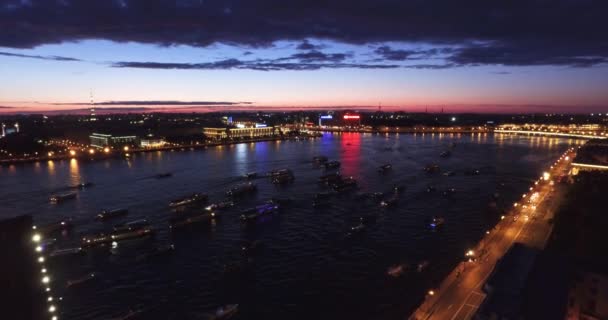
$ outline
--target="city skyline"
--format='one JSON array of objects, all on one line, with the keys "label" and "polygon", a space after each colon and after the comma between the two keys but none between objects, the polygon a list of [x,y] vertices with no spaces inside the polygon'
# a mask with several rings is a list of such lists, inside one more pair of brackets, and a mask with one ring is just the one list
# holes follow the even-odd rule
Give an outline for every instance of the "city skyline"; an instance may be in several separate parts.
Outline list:
[{"label": "city skyline", "polygon": [[262,2],[235,3],[183,1],[152,4],[140,1],[39,3],[35,1],[8,1],[0,5],[0,64],[3,76],[0,82],[0,113],[27,113],[86,108],[91,90],[100,108],[152,107],[155,111],[185,111],[335,108],[375,109],[381,104],[384,110],[430,111],[509,113],[608,113],[608,94],[604,89],[608,77],[606,39],[599,16],[606,5],[597,1],[578,3],[560,1],[549,7],[540,4],[494,5],[472,1],[476,9],[470,11],[465,5],[441,1],[422,3],[391,3],[374,7],[370,1],[354,4],[338,2],[326,6],[297,0],[288,7]]}]

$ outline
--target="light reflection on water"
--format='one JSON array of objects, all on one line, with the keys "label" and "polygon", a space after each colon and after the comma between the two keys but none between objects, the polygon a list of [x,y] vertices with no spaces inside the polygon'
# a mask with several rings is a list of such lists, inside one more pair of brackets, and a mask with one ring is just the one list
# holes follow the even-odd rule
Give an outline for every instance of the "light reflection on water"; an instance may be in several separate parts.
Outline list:
[{"label": "light reflection on water", "polygon": [[[475,242],[500,215],[499,209],[509,207],[525,192],[530,181],[571,144],[581,144],[580,140],[500,134],[345,134],[327,134],[315,141],[295,141],[237,144],[198,151],[134,153],[130,159],[111,159],[97,162],[75,161],[51,161],[35,165],[11,166],[0,171],[0,218],[29,213],[40,224],[71,215],[77,223],[76,235],[58,240],[65,246],[76,245],[80,234],[108,228],[123,221],[147,217],[158,230],[155,239],[122,244],[111,254],[104,250],[71,260],[58,261],[50,266],[58,285],[92,271],[99,272],[100,280],[74,290],[58,286],[58,294],[64,296],[62,319],[106,319],[120,316],[133,307],[147,310],[146,319],[200,319],[200,314],[221,304],[240,303],[242,308],[236,319],[279,319],[308,318],[392,319],[403,318],[428,288],[436,284],[461,257],[463,250]],[[246,199],[211,226],[172,234],[167,227],[169,200],[195,192],[208,192],[213,201],[221,199],[227,187],[240,181],[243,173],[251,171],[265,172],[287,166],[296,173],[294,185],[278,188],[265,179],[258,179],[259,192],[254,198]],[[397,208],[384,211],[346,196],[333,199],[327,209],[313,210],[310,203],[314,193],[324,191],[315,181],[324,170],[312,167],[311,158],[319,154],[342,161],[341,171],[358,179],[365,192],[386,191],[393,183],[408,186]],[[238,221],[239,211],[277,195],[294,198],[294,203],[279,216],[252,230],[242,230]],[[222,265],[242,261],[241,245],[244,240],[262,240],[266,248],[254,259],[253,274],[238,281],[227,281],[222,275]],[[379,213],[378,221],[359,241],[347,244],[341,239],[362,214]],[[70,185],[89,181],[96,185],[80,192],[77,200],[57,206],[49,205],[48,196]],[[430,260],[428,272],[410,274],[401,279],[389,279],[385,274],[388,265],[404,262],[413,265],[422,260]],[[177,249],[173,255],[156,261],[136,262],[135,257],[155,244],[173,242]],[[110,207],[127,207],[130,211],[128,218],[103,225],[91,219],[98,211]],[[455,177],[429,176],[420,170],[425,164],[438,162],[444,171],[451,170],[458,172]],[[444,232],[429,233],[423,222],[434,215],[443,215],[447,222]],[[458,191],[451,200],[425,191],[430,184],[442,189],[454,186]],[[384,163],[393,163],[391,174],[379,175],[376,169]],[[449,160],[438,156],[454,141],[455,147]],[[464,176],[463,169],[481,168],[481,176]],[[165,179],[151,178],[159,172],[173,172],[173,177]],[[491,200],[494,193],[500,193],[499,200]]]}]

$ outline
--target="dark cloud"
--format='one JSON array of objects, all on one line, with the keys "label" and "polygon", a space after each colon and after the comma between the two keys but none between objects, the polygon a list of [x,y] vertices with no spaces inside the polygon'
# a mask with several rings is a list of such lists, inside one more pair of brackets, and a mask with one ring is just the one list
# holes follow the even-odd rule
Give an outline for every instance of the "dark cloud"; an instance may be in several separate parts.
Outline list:
[{"label": "dark cloud", "polygon": [[407,50],[395,50],[388,46],[381,46],[374,50],[374,54],[375,53],[380,56],[385,60],[398,61],[402,61],[407,59],[415,53],[415,51]]},{"label": "dark cloud", "polygon": [[333,53],[329,54],[321,52],[322,51],[313,50],[303,53],[297,53],[287,58],[282,59],[296,59],[302,62],[337,62],[342,61],[352,56],[350,54],[342,53]]},{"label": "dark cloud", "polygon": [[307,40],[303,40],[296,48],[296,49],[301,50],[318,50],[323,48],[323,46],[321,45],[316,45],[311,43]]},{"label": "dark cloud", "polygon": [[459,65],[485,65],[489,64],[494,65],[519,66],[542,65],[562,65],[574,67],[589,67],[608,62],[608,44],[597,44],[593,46],[588,46],[584,48],[578,48],[567,45],[554,46],[549,49],[541,43],[534,41],[529,41],[516,44],[510,43],[496,43],[485,45],[472,45],[459,50],[447,60]]},{"label": "dark cloud", "polygon": [[[448,60],[457,65],[495,64],[500,65],[560,65],[584,67],[606,62],[608,38],[608,0],[518,0],[504,1],[470,0],[459,1],[447,0],[399,0],[323,1],[293,0],[287,5],[281,0],[259,0],[237,1],[213,0],[202,1],[182,0],[167,1],[133,0],[112,1],[104,0],[70,1],[29,0],[0,0],[0,46],[14,48],[30,48],[45,44],[92,39],[104,39],[120,42],[136,42],[167,46],[176,45],[206,46],[217,42],[255,47],[268,46],[279,40],[305,41],[299,44],[306,50],[317,50],[303,39],[324,39],[356,44],[374,44],[392,41],[428,43],[462,48]],[[401,57],[407,57],[407,52],[388,55],[394,59]],[[493,43],[487,47],[478,43]]]},{"label": "dark cloud", "polygon": [[266,60],[248,61],[242,61],[234,59],[205,63],[170,63],[148,62],[114,62],[111,67],[122,68],[164,69],[202,70],[220,70],[241,69],[246,70],[269,71],[292,70],[292,71],[303,70],[338,69],[354,68],[357,69],[382,69],[399,68],[399,65],[389,64],[367,64],[363,63],[323,62],[281,62],[277,60],[265,61]]},{"label": "dark cloud", "polygon": [[[216,101],[177,101],[171,100],[167,101],[145,100],[128,100],[126,101],[113,101],[95,102],[95,105],[109,106],[116,105],[120,105],[141,106],[145,105],[150,106],[197,106],[220,105],[231,105],[250,104],[253,102],[238,102]],[[73,103],[53,103],[53,105],[88,105],[90,102],[75,102]]]},{"label": "dark cloud", "polygon": [[65,61],[82,61],[79,59],[69,57],[57,56],[48,56],[34,55],[20,54],[5,52],[0,52],[0,56],[16,57],[23,58],[27,58],[44,60]]}]

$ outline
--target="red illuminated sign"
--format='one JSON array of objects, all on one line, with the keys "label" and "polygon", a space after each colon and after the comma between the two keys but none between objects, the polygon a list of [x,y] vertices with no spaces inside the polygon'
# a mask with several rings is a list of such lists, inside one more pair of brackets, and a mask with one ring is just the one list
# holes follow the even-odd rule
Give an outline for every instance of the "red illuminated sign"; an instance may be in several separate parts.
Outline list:
[{"label": "red illuminated sign", "polygon": [[342,117],[346,120],[359,120],[360,118],[360,116],[358,115],[345,115]]}]

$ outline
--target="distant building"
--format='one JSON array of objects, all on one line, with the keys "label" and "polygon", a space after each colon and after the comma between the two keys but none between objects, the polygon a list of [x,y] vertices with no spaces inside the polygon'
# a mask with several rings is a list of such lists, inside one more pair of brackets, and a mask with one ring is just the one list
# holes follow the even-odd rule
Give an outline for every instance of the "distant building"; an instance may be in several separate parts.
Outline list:
[{"label": "distant building", "polygon": [[579,271],[577,274],[576,279],[571,286],[568,296],[567,316],[566,317],[567,320],[595,320],[608,319],[608,276],[603,274]]},{"label": "distant building", "polygon": [[229,138],[254,138],[259,137],[270,136],[274,135],[275,131],[275,127],[246,127],[244,128],[204,128],[203,132],[207,138],[215,140],[219,140]]},{"label": "distant building", "polygon": [[20,128],[18,123],[15,123],[14,126],[8,127],[7,128],[6,124],[2,123],[1,125],[1,129],[2,129],[0,137],[4,137],[11,134],[18,133],[20,132]]},{"label": "distant building", "polygon": [[89,136],[90,141],[90,145],[96,147],[101,148],[108,147],[122,147],[128,145],[134,145],[138,144],[138,140],[137,136],[115,136],[108,134],[94,133]]},{"label": "distant building", "polygon": [[163,147],[166,143],[165,139],[159,138],[142,138],[140,141],[140,146],[143,148],[154,148]]}]

